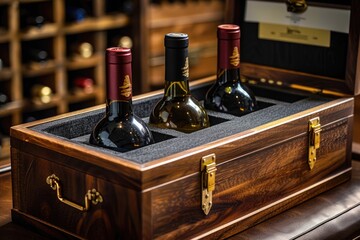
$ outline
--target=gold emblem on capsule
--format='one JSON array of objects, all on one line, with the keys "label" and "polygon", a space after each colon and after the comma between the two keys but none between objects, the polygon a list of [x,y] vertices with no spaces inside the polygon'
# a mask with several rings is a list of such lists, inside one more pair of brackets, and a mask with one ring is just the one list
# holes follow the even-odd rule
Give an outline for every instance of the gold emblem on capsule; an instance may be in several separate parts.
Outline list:
[{"label": "gold emblem on capsule", "polygon": [[188,57],[186,57],[185,64],[183,68],[182,69],[182,75],[185,77],[189,77],[189,64]]},{"label": "gold emblem on capsule", "polygon": [[234,47],[232,55],[229,57],[230,61],[230,64],[236,67],[237,66],[238,66],[240,62],[240,58],[239,51],[237,47]]},{"label": "gold emblem on capsule", "polygon": [[127,97],[131,96],[132,91],[132,87],[129,75],[125,75],[124,80],[124,81],[123,85],[119,87],[121,91],[120,92],[121,95]]}]

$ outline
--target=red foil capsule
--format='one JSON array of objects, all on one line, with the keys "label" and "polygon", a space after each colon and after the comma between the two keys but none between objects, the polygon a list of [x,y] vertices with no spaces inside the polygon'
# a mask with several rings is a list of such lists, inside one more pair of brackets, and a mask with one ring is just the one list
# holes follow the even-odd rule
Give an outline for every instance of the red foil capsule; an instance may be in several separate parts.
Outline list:
[{"label": "red foil capsule", "polygon": [[131,50],[128,48],[115,47],[106,49],[106,65],[107,87],[107,99],[111,101],[131,101],[132,97],[132,71],[131,67],[132,57]]},{"label": "red foil capsule", "polygon": [[75,91],[80,90],[81,90],[86,93],[90,93],[93,92],[94,88],[94,80],[92,78],[88,77],[78,77],[74,79],[74,85]]},{"label": "red foil capsule", "polygon": [[230,24],[224,24],[218,26],[217,32],[218,42],[218,68],[225,69],[231,69],[240,68],[240,27],[236,25]]}]

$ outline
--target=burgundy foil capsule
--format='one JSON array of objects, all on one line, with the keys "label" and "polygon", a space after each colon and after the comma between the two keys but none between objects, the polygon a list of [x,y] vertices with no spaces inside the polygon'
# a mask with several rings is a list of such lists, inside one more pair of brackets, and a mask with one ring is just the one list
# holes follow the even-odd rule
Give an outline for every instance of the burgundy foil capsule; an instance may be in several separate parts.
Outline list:
[{"label": "burgundy foil capsule", "polygon": [[240,28],[238,25],[230,24],[224,24],[218,26],[218,39],[230,39],[228,40],[235,39],[240,39]]},{"label": "burgundy foil capsule", "polygon": [[236,25],[230,24],[224,24],[218,26],[217,32],[218,40],[218,68],[225,69],[229,69],[240,68],[240,27]]},{"label": "burgundy foil capsule", "polygon": [[111,47],[113,48],[107,48],[106,51],[106,59],[107,63],[116,64],[128,63],[132,62],[132,58],[131,49],[127,48],[115,47]]},{"label": "burgundy foil capsule", "polygon": [[132,71],[131,67],[132,57],[131,50],[127,48],[115,47],[106,49],[106,63],[107,85],[107,99],[110,101],[131,101],[132,97]]}]

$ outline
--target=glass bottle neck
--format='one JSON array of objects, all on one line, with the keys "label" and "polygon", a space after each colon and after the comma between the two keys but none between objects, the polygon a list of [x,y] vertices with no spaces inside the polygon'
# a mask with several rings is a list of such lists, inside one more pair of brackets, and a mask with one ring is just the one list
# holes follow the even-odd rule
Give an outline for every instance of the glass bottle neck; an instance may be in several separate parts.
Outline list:
[{"label": "glass bottle neck", "polygon": [[169,98],[179,97],[183,97],[189,95],[190,95],[189,85],[188,83],[189,73],[188,50],[188,48],[165,48],[165,80],[164,95]]},{"label": "glass bottle neck", "polygon": [[164,94],[164,96],[169,97],[167,98],[183,97],[190,95],[190,91],[188,81],[165,81]]},{"label": "glass bottle neck", "polygon": [[132,78],[131,63],[121,64],[113,64],[107,63],[106,68],[107,80],[106,84],[107,94],[107,99],[114,101],[120,101],[131,102],[132,98]]},{"label": "glass bottle neck", "polygon": [[114,63],[116,64],[107,63],[106,69],[107,77],[107,95],[106,110],[106,114],[110,121],[116,118],[124,118],[132,113],[132,79],[131,62],[126,63]]},{"label": "glass bottle neck", "polygon": [[218,58],[217,60],[218,64],[218,68],[229,69],[236,68],[240,68],[240,39],[218,39],[218,47],[217,45],[218,53]]},{"label": "glass bottle neck", "polygon": [[218,67],[217,76],[217,80],[220,85],[224,84],[228,82],[240,82],[240,39],[218,39],[218,50],[217,69]]},{"label": "glass bottle neck", "polygon": [[109,120],[113,120],[115,118],[125,118],[130,115],[131,115],[133,111],[132,108],[132,101],[117,101],[107,100],[106,109],[106,114],[109,119]]},{"label": "glass bottle neck", "polygon": [[240,82],[240,69],[238,68],[228,69],[224,69],[218,68],[217,77],[217,81],[219,85],[222,85],[227,83],[231,83]]}]

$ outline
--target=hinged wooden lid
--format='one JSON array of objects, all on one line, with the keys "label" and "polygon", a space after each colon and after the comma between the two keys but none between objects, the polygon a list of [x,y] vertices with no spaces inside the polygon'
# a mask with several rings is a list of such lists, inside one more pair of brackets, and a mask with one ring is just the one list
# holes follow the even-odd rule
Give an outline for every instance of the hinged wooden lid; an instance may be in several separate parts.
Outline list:
[{"label": "hinged wooden lid", "polygon": [[[250,22],[245,20],[245,16],[248,2],[256,2],[256,4],[284,4],[284,12],[287,12],[286,1],[254,0],[239,1],[233,0],[228,0],[226,5],[227,17],[226,21],[241,25],[241,73],[245,81],[251,84],[261,84],[300,89],[318,93],[337,95],[358,95],[360,92],[360,56],[359,45],[360,23],[360,1],[356,0],[348,0],[344,1],[338,0],[328,1],[325,3],[322,1],[305,1],[308,5],[307,11],[312,8],[350,11],[349,28],[348,34],[334,31],[330,31],[329,35],[331,40],[328,47],[288,42],[271,39],[260,39],[259,34],[259,30],[260,22]],[[323,14],[324,18],[335,18],[336,16]],[[301,17],[301,13],[297,16]]]}]

